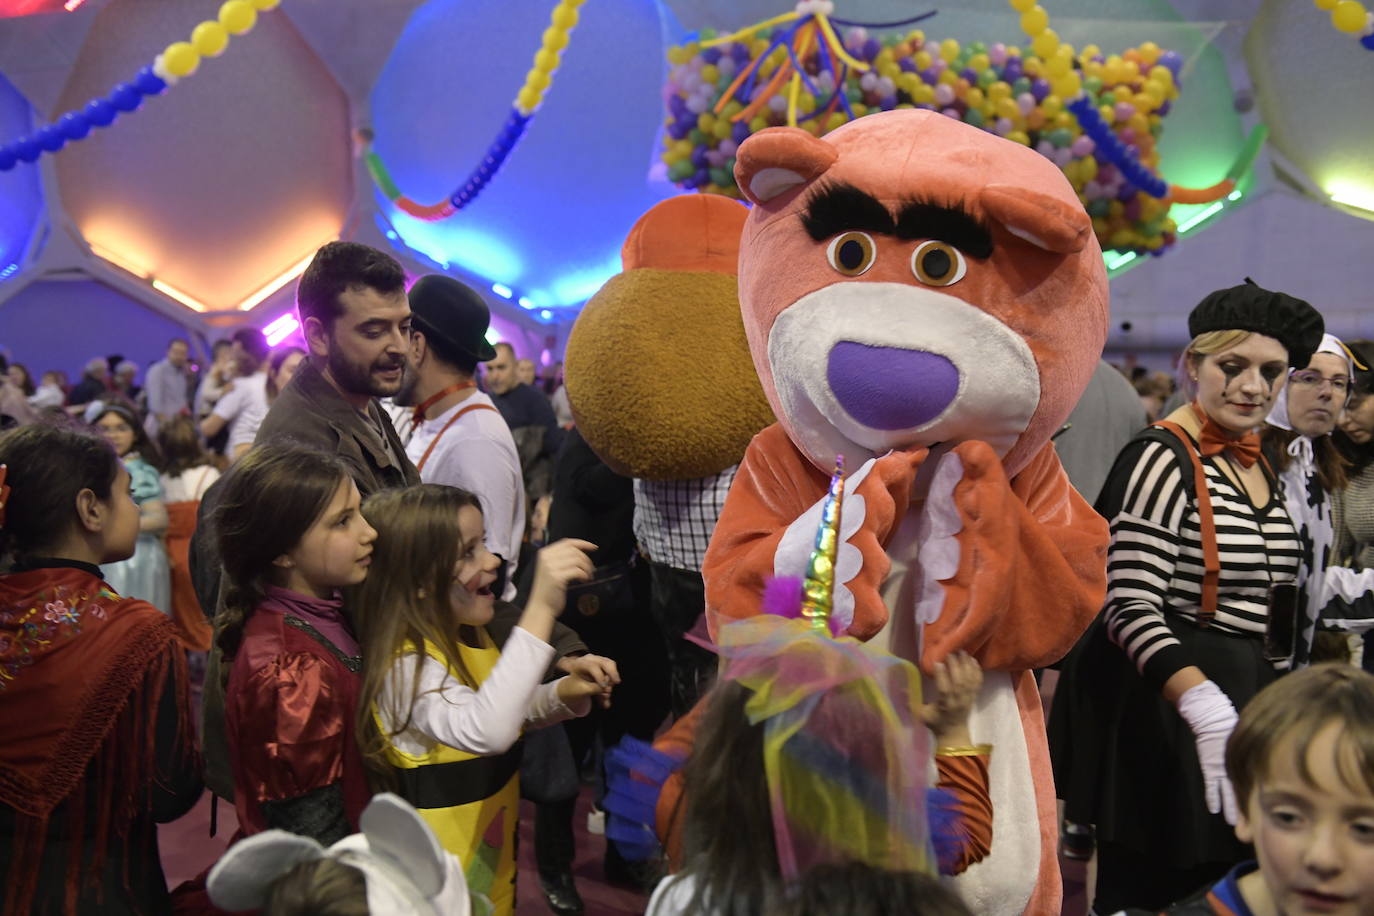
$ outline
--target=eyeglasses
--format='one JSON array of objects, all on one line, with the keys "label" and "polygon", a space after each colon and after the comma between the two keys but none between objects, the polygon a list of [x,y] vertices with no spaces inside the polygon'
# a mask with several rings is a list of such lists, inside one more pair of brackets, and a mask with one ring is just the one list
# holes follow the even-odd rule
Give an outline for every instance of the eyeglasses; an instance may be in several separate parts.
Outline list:
[{"label": "eyeglasses", "polygon": [[1301,370],[1290,375],[1289,383],[1300,387],[1319,388],[1325,383],[1329,384],[1334,394],[1343,397],[1348,396],[1350,389],[1350,380],[1347,376],[1325,377],[1320,372],[1313,370]]}]

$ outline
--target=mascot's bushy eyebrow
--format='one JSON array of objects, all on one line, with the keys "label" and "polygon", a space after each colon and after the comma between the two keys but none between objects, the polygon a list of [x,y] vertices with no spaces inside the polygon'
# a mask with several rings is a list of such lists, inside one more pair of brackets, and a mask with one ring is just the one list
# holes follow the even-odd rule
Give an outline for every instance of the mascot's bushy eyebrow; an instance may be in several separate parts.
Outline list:
[{"label": "mascot's bushy eyebrow", "polygon": [[869,194],[848,183],[826,183],[811,196],[801,217],[805,228],[812,239],[819,242],[847,231],[863,231],[891,235],[904,239],[935,239],[952,245],[972,257],[985,259],[993,253],[992,235],[984,224],[961,207],[916,200],[903,204],[895,219],[884,204]]}]

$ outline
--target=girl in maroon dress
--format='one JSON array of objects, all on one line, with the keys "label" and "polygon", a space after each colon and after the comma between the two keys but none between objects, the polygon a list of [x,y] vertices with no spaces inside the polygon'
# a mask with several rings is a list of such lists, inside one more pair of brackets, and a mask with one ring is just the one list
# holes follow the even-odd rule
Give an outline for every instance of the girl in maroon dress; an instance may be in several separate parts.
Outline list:
[{"label": "girl in maroon dress", "polygon": [[358,819],[370,795],[353,727],[362,667],[361,655],[337,589],[362,582],[367,575],[375,532],[360,515],[358,490],[342,464],[331,455],[294,446],[264,446],[251,451],[231,470],[215,520],[228,589],[217,629],[227,675],[225,715],[239,824],[246,835],[273,827],[312,837],[327,846],[358,830]]}]

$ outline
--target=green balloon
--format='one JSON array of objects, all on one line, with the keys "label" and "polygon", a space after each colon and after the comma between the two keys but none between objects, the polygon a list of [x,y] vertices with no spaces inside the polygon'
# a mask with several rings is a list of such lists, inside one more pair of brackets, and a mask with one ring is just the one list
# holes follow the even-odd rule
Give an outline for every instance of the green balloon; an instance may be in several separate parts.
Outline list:
[{"label": "green balloon", "polygon": [[972,126],[979,127],[983,127],[985,123],[985,119],[982,112],[976,108],[969,108],[965,114],[963,120]]}]

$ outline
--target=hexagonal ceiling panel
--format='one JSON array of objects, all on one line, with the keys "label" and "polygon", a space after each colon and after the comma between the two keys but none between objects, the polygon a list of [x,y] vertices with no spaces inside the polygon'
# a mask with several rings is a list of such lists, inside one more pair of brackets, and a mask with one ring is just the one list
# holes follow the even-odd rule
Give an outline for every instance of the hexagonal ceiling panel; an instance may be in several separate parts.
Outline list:
[{"label": "hexagonal ceiling panel", "polygon": [[[661,87],[664,65],[659,8],[655,0],[598,0],[584,5],[545,100],[507,162],[475,202],[448,220],[428,224],[404,215],[379,197],[379,202],[407,244],[426,255],[510,287],[535,306],[580,304],[620,269],[619,252],[630,226],[645,210],[677,189],[648,178],[662,116]],[[445,198],[464,182],[502,127],[538,46],[556,0],[431,0],[413,15],[372,92],[371,106],[377,149],[403,194],[427,203]]]},{"label": "hexagonal ceiling panel", "polygon": [[1374,210],[1374,145],[1371,141],[1371,126],[1374,122],[1374,92],[1369,91],[1374,74],[1374,53],[1362,47],[1356,39],[1333,28],[1330,15],[1308,4],[1267,0],[1253,22],[1244,50],[1255,84],[1261,111],[1271,130],[1270,142],[1315,185],[1328,195],[1337,195],[1369,211]]},{"label": "hexagonal ceiling panel", "polygon": [[[22,165],[7,172],[0,172],[0,281],[10,278],[17,270],[31,236],[43,209],[43,198],[39,170],[26,165]],[[0,75],[0,136],[7,140],[28,134],[33,125],[32,107],[4,77]]]},{"label": "hexagonal ceiling panel", "polygon": [[[142,108],[55,155],[59,190],[65,210],[91,245],[214,310],[233,309],[340,231],[352,197],[352,154],[347,100],[326,68],[281,12],[261,13],[253,31],[233,39],[221,58],[202,60],[199,70],[159,97],[145,99]],[[185,39],[197,23],[215,15],[214,3],[173,0],[115,0],[100,12],[61,98],[58,111],[76,108],[137,72],[172,42]]]}]

